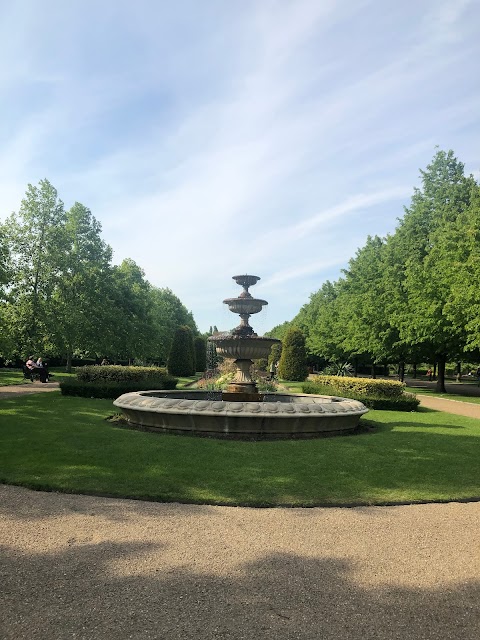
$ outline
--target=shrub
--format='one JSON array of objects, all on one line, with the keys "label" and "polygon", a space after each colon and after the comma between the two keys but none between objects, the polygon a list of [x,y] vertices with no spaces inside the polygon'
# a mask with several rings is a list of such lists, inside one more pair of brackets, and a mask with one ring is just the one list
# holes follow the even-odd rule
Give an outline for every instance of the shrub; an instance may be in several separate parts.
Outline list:
[{"label": "shrub", "polygon": [[175,332],[168,360],[168,370],[170,374],[177,376],[190,376],[194,375],[196,371],[195,362],[195,355],[192,330],[187,326],[179,326]]},{"label": "shrub", "polygon": [[197,371],[202,371],[202,372],[206,370],[206,340],[201,336],[197,336],[194,338],[195,360],[195,367]]},{"label": "shrub", "polygon": [[76,369],[76,375],[78,380],[84,382],[139,382],[153,380],[161,380],[168,375],[166,369],[162,367],[141,367],[133,366],[105,365],[103,366],[98,365],[94,366],[86,366]]},{"label": "shrub", "polygon": [[312,383],[318,385],[331,388],[340,395],[344,394],[348,392],[363,395],[392,398],[401,396],[404,392],[406,385],[402,382],[390,380],[380,380],[369,378],[364,378],[346,377],[323,375],[319,375],[312,378]]},{"label": "shrub", "polygon": [[384,410],[407,411],[416,411],[420,402],[414,394],[404,392],[401,395],[388,397],[380,395],[371,395],[356,393],[348,389],[338,390],[330,386],[317,384],[313,382],[306,382],[302,387],[302,391],[307,394],[330,395],[337,395],[362,402],[368,409]]},{"label": "shrub", "polygon": [[297,381],[301,381],[305,380],[308,374],[308,370],[306,360],[305,339],[303,333],[298,329],[292,328],[287,331],[282,347],[282,354],[280,360],[278,371],[279,377],[286,380]]},{"label": "shrub", "polygon": [[86,381],[71,379],[60,382],[61,393],[64,395],[94,398],[99,398],[114,399],[125,393],[136,391],[176,389],[177,379],[171,376],[166,375],[162,378],[157,380],[153,379],[144,382],[134,381],[120,381],[116,382],[99,379],[96,381]]}]

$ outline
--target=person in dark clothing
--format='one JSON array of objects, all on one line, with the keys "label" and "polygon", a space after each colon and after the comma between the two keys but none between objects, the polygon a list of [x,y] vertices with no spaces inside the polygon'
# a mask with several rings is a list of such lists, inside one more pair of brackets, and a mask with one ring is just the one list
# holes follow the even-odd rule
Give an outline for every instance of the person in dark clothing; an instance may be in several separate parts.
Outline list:
[{"label": "person in dark clothing", "polygon": [[42,383],[46,383],[49,381],[48,364],[48,363],[42,361],[42,358],[38,358],[36,365],[37,371],[39,375],[41,384]]}]

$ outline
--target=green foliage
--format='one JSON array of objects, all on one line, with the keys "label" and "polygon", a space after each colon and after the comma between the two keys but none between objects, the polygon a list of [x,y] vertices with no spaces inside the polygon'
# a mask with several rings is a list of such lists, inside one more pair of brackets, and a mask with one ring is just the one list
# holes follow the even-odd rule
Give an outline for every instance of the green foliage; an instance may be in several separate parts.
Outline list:
[{"label": "green foliage", "polygon": [[[276,343],[272,345],[269,356],[268,357],[268,361],[267,363],[268,367],[273,363],[277,363],[280,361],[282,352],[282,343]],[[267,367],[264,368],[267,369]]]},{"label": "green foliage", "polygon": [[103,379],[98,379],[94,381],[74,380],[65,380],[60,383],[60,390],[63,395],[91,398],[109,398],[114,399],[125,393],[137,391],[176,389],[177,379],[171,376],[166,375],[156,379],[152,378],[142,381],[125,380],[116,382]]},{"label": "green foliage", "polygon": [[278,376],[283,379],[295,381],[304,381],[308,374],[308,369],[306,363],[305,338],[302,332],[298,329],[294,327],[288,330],[284,338],[282,352],[278,370]]},{"label": "green foliage", "polygon": [[205,338],[201,336],[197,336],[194,338],[195,358],[195,363],[196,371],[205,371],[207,367],[207,347]]},{"label": "green foliage", "polygon": [[168,377],[166,368],[162,367],[147,367],[131,366],[109,365],[96,365],[90,366],[78,367],[76,371],[77,380],[85,382],[95,382],[99,381],[114,382],[137,382],[162,379]]},{"label": "green foliage", "polygon": [[413,393],[403,393],[399,396],[395,396],[387,397],[387,396],[370,392],[366,393],[358,393],[354,390],[348,388],[336,389],[332,386],[309,381],[302,385],[302,391],[307,394],[324,395],[334,395],[360,401],[368,408],[374,410],[403,411],[417,411],[420,402]]},{"label": "green foliage", "polygon": [[219,359],[216,349],[215,343],[207,339],[206,348],[206,370],[214,370],[218,367]]},{"label": "green foliage", "polygon": [[193,337],[190,327],[186,326],[180,326],[175,332],[168,360],[168,370],[170,374],[178,376],[189,376],[194,375],[196,371],[195,360],[195,355]]},{"label": "green foliage", "polygon": [[405,384],[398,381],[378,379],[322,375],[312,377],[312,383],[318,385],[332,388],[339,392],[350,392],[363,395],[371,395],[391,398],[396,397],[400,397],[404,392],[405,388]]}]

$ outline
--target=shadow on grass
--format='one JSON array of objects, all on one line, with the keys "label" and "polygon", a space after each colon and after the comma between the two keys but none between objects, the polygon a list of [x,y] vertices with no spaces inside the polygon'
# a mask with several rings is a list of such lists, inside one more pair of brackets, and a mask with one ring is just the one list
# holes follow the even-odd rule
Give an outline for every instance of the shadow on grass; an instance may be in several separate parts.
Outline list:
[{"label": "shadow on grass", "polygon": [[68,548],[46,553],[27,553],[4,546],[1,551],[2,596],[3,640],[31,637],[32,628],[40,638],[177,638],[197,640],[255,638],[262,640],[279,640],[292,638],[357,640],[361,638],[376,638],[380,640],[449,638],[478,639],[480,582],[471,581],[428,588],[403,587],[395,579],[395,562],[387,568],[388,586],[367,586],[356,579],[354,562],[327,556],[319,559],[288,553],[265,554],[254,561],[233,565],[227,560],[226,567],[217,565],[217,571],[203,572],[180,560],[165,559],[165,549],[161,543],[156,545],[103,541],[97,544],[78,544],[72,538]]}]

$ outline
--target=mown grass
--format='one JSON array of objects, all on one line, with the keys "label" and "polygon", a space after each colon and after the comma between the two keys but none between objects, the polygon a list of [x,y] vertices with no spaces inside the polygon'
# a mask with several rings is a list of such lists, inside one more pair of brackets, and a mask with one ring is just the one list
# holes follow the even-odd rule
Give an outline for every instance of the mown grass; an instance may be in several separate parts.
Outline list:
[{"label": "mown grass", "polygon": [[[29,383],[29,381],[24,379],[22,370],[13,368],[0,368],[0,386],[5,386],[16,385],[24,383]],[[62,380],[74,377],[76,373],[66,373],[63,367],[49,367],[49,372],[53,375],[51,380],[61,382]]]},{"label": "mown grass", "polygon": [[428,410],[415,413],[372,411],[367,414],[370,432],[358,435],[310,440],[256,442],[228,441],[194,437],[156,434],[126,429],[104,419],[115,411],[110,401],[67,397],[54,392],[0,400],[0,482],[40,489],[165,501],[197,502],[234,505],[338,505],[466,499],[480,496],[480,421]]}]

